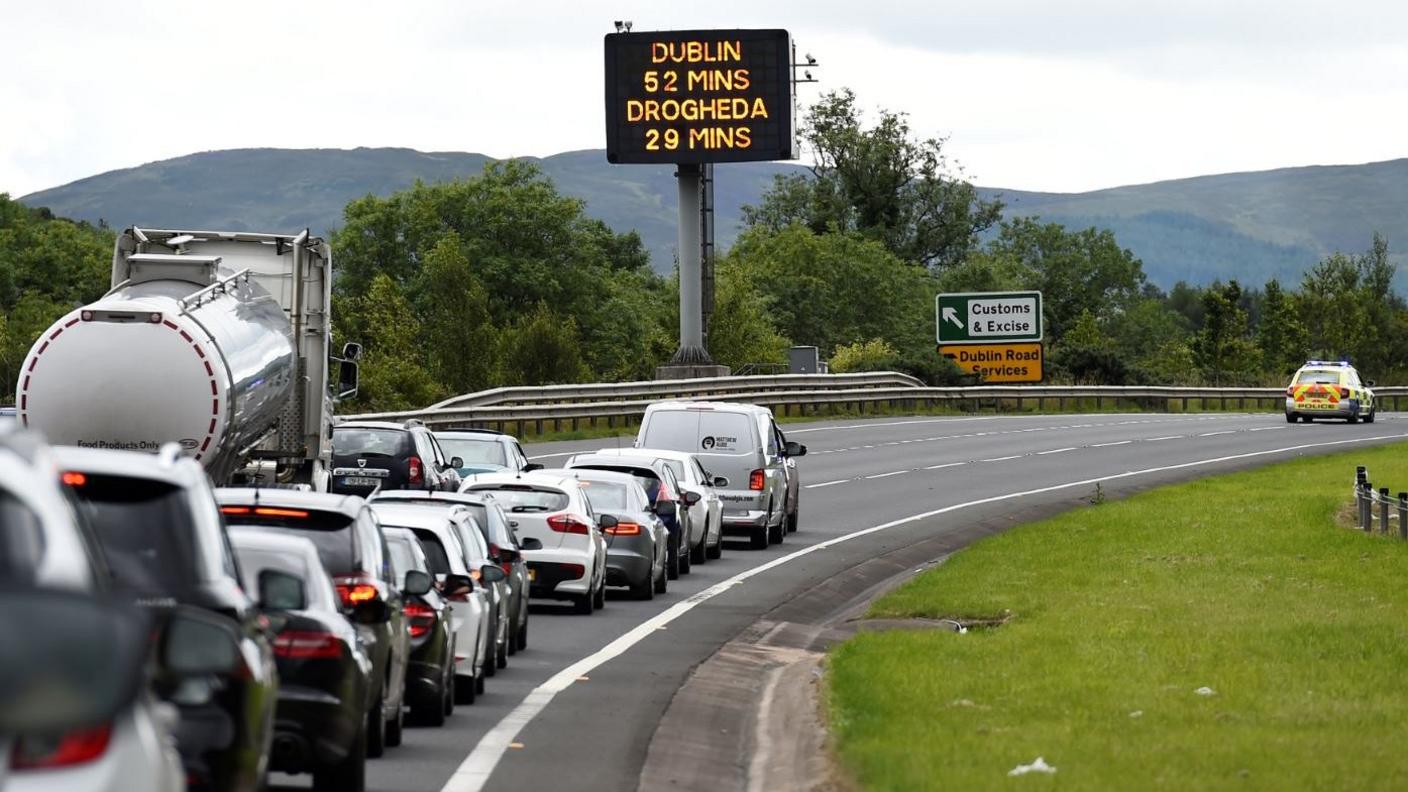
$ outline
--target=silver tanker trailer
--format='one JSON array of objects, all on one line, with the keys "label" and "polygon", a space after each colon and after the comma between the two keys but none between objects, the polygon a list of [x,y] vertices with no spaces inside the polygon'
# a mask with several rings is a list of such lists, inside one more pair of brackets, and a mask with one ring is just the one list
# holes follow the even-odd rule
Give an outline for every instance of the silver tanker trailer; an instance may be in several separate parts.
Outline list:
[{"label": "silver tanker trailer", "polygon": [[[111,289],[103,298],[63,316],[36,341],[22,366],[17,389],[18,419],[60,445],[152,451],[173,440],[207,468],[216,484],[247,482],[305,484],[325,491],[330,471],[333,400],[355,394],[357,345],[350,343],[339,358],[330,357],[331,253],[328,244],[305,231],[296,235],[132,229],[119,235],[113,257]],[[336,390],[328,389],[329,362],[340,364]]]}]

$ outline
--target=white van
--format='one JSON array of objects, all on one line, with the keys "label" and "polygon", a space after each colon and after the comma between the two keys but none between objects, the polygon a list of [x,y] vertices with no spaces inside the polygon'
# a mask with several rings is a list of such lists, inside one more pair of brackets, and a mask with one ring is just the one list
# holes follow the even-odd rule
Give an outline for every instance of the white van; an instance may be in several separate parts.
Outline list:
[{"label": "white van", "polygon": [[644,449],[665,449],[693,453],[711,475],[728,480],[716,489],[723,506],[722,524],[723,534],[749,536],[754,548],[766,548],[769,544],[782,542],[787,532],[797,527],[799,484],[794,459],[807,453],[804,445],[785,441],[769,409],[756,405],[735,403],[668,401],[649,405],[633,446]]}]

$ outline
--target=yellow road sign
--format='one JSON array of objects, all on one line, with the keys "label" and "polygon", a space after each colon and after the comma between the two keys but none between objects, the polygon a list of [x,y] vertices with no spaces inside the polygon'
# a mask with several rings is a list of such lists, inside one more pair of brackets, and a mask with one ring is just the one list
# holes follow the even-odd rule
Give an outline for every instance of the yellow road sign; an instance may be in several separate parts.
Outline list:
[{"label": "yellow road sign", "polygon": [[963,372],[977,374],[985,383],[1037,383],[1043,379],[1043,345],[1039,343],[1000,343],[986,344],[943,345],[939,347],[940,354],[954,361]]}]

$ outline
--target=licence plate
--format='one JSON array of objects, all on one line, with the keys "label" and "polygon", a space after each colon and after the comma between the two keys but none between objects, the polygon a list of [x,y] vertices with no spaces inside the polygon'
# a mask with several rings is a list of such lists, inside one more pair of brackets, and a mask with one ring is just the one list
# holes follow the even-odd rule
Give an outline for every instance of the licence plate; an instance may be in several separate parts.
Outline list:
[{"label": "licence plate", "polygon": [[381,483],[380,479],[369,477],[343,477],[341,480],[342,485],[354,487],[373,487],[377,486]]}]

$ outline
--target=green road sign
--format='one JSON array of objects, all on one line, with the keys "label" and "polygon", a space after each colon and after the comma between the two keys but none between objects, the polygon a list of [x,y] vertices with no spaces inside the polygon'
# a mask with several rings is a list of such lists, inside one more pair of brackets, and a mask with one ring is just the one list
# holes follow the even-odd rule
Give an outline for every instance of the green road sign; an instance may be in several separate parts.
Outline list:
[{"label": "green road sign", "polygon": [[939,294],[936,299],[936,311],[937,343],[942,344],[965,343],[969,344],[1023,341],[1033,342],[1043,340],[1041,292],[1007,292]]}]

